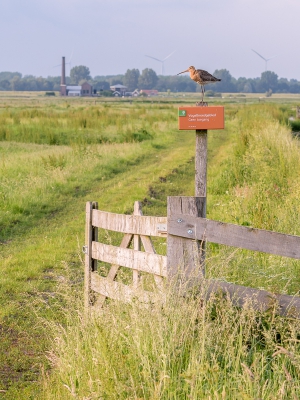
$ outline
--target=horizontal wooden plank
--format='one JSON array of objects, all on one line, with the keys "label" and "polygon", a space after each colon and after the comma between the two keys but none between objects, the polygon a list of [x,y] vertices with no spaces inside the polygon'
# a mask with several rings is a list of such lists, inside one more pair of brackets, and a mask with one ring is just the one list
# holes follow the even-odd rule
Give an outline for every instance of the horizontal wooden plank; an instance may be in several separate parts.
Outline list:
[{"label": "horizontal wooden plank", "polygon": [[187,215],[180,214],[172,215],[168,220],[168,234],[194,239],[203,240],[215,243],[246,249],[268,253],[298,259],[300,258],[300,237],[269,231],[257,229],[220,222],[198,217],[197,218]]},{"label": "horizontal wooden plank", "polygon": [[295,318],[300,319],[300,297],[286,295],[274,294],[264,290],[256,289],[219,281],[215,280],[205,281],[204,286],[207,299],[214,293],[218,292],[222,292],[229,296],[229,297],[235,306],[242,307],[248,303],[255,309],[263,312],[266,311],[275,305],[277,305],[277,311],[279,315],[292,317]]},{"label": "horizontal wooden plank", "polygon": [[167,275],[167,263],[166,256],[159,255],[135,250],[108,245],[102,243],[96,242],[92,242],[92,258],[113,264],[154,274],[166,277]]},{"label": "horizontal wooden plank", "polygon": [[[300,319],[300,297],[285,295],[274,294],[267,291],[242,286],[215,280],[206,280],[203,282],[204,296],[207,300],[213,295],[219,292],[225,293],[234,305],[241,308],[248,304],[256,310],[261,312],[265,312],[275,306],[279,315],[294,318]],[[100,276],[96,271],[91,274],[91,289],[97,293],[109,298],[126,302],[131,302],[134,298],[144,303],[153,302],[160,300],[165,301],[165,297],[164,293],[156,293],[145,291],[140,288],[136,289],[118,282],[112,281],[106,278]]]},{"label": "horizontal wooden plank", "polygon": [[111,213],[98,210],[93,210],[92,215],[92,225],[96,227],[119,232],[149,236],[166,236],[167,232],[166,231],[167,218],[165,217],[146,216],[134,215],[127,215]]},{"label": "horizontal wooden plank", "polygon": [[91,289],[96,292],[106,297],[124,302],[131,302],[134,298],[143,303],[156,302],[159,298],[159,294],[143,290],[139,288],[134,288],[123,284],[118,282],[112,281],[106,278],[102,277],[96,272],[91,274]]}]

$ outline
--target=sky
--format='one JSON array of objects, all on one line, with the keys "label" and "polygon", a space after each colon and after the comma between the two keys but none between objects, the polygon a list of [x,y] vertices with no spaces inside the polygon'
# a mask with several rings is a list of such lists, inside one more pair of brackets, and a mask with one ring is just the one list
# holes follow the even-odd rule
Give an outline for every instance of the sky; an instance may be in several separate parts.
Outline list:
[{"label": "sky", "polygon": [[70,66],[84,65],[89,68],[92,76],[124,74],[127,69],[137,68],[141,71],[146,68],[153,68],[157,74],[161,74],[161,63],[145,56],[148,55],[161,60],[173,53],[164,63],[164,75],[174,75],[193,65],[197,68],[204,69],[212,73],[217,69],[227,69],[236,78],[243,76],[247,78],[259,77],[265,70],[265,61],[250,49],[254,49],[265,58],[275,57],[268,61],[268,70],[274,71],[279,77],[300,80],[300,61],[299,40],[300,0],[0,0],[0,71],[17,71],[25,75],[43,76],[43,77],[60,75],[61,56],[66,56],[68,75]]}]

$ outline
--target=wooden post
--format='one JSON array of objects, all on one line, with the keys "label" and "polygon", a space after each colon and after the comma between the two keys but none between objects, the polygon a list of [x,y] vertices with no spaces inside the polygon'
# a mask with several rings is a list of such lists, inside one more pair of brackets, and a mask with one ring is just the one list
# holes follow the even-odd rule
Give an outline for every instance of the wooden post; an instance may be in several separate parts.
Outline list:
[{"label": "wooden post", "polygon": [[92,238],[92,202],[86,202],[86,216],[85,239],[85,245],[84,249],[85,253],[85,261],[84,284],[84,302],[85,310],[87,311],[89,307],[90,299],[90,282],[91,278],[92,260],[91,254]]},{"label": "wooden post", "polygon": [[[135,234],[133,238],[134,251],[135,250],[140,251],[141,249],[141,241],[140,236]],[[138,270],[133,269],[133,287],[136,288],[138,287],[139,283],[140,276]],[[141,204],[139,201],[135,201],[134,206],[134,215],[142,215],[142,209]]]},{"label": "wooden post", "polygon": [[[201,277],[200,264],[200,241],[196,241],[186,238],[175,236],[168,234],[167,239],[167,261],[168,277],[172,278],[174,276],[182,274],[184,275],[184,279],[195,276]],[[168,197],[168,201],[167,208],[168,218],[175,214],[187,214],[196,217],[202,216],[205,208],[205,197]]]},{"label": "wooden post", "polygon": [[[203,197],[206,199],[207,174],[207,130],[196,130],[196,140],[195,163],[195,197]],[[201,215],[201,217],[206,217],[206,209],[203,209],[205,215]]]},{"label": "wooden post", "polygon": [[[196,130],[196,140],[195,163],[195,196],[201,198],[203,206],[201,212],[200,217],[206,218],[206,207],[207,185],[207,130]],[[203,276],[205,276],[205,242],[203,241],[198,244],[201,253],[200,257],[200,261],[202,269]]]},{"label": "wooden post", "polygon": [[[92,227],[92,241],[98,242],[98,228],[93,226]],[[92,259],[91,266],[91,270],[94,271],[92,272],[97,271],[97,261],[96,259]],[[98,202],[93,202],[92,205],[92,209],[94,209],[98,210]]]},{"label": "wooden post", "polygon": [[90,292],[91,272],[97,270],[97,260],[92,260],[92,241],[98,241],[98,229],[92,226],[92,209],[98,209],[98,202],[86,202],[86,218],[85,241],[85,263],[84,286],[84,305],[86,310],[88,310],[90,303]]}]

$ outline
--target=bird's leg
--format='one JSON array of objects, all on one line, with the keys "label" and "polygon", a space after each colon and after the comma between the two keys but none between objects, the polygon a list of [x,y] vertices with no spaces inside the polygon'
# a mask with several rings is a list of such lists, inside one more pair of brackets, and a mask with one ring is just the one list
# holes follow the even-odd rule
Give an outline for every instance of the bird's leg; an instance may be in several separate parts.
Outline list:
[{"label": "bird's leg", "polygon": [[204,87],[205,86],[201,85],[202,89],[202,104],[203,106],[204,94]]}]

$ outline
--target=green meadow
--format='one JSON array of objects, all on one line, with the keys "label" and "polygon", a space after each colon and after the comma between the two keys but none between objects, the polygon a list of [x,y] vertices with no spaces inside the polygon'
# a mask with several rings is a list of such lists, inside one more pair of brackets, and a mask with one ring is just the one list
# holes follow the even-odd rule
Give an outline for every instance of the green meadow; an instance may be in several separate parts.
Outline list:
[{"label": "green meadow", "polygon": [[[179,132],[177,126],[177,106],[183,104],[193,105],[196,98],[187,96],[168,96],[152,99],[79,99],[47,98],[41,94],[24,93],[17,95],[0,92],[0,278],[0,399],[207,399],[298,399],[300,391],[299,321],[278,317],[273,309],[263,314],[253,311],[250,304],[241,310],[234,308],[226,298],[217,296],[206,303],[202,301],[205,287],[183,296],[184,288],[175,291],[167,285],[165,291],[167,301],[147,308],[135,303],[125,305],[108,300],[100,314],[85,318],[83,310],[83,253],[85,222],[85,202],[98,201],[99,209],[120,213],[132,214],[134,200],[142,201],[144,215],[166,215],[167,196],[194,196],[194,132]],[[289,121],[300,101],[296,96],[263,98],[251,96],[226,95],[222,98],[209,99],[210,104],[225,105],[225,130],[208,132],[208,183],[207,216],[212,219],[300,236],[300,177],[299,172],[300,156],[296,125]],[[290,295],[298,295],[300,279],[300,261],[216,245],[207,244],[207,277]],[[103,230],[100,234],[101,242],[119,244],[120,236]],[[162,239],[154,241],[158,253],[166,254],[166,241]]]}]

